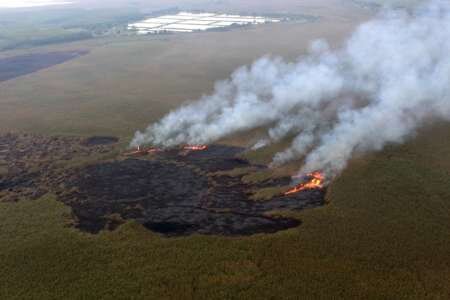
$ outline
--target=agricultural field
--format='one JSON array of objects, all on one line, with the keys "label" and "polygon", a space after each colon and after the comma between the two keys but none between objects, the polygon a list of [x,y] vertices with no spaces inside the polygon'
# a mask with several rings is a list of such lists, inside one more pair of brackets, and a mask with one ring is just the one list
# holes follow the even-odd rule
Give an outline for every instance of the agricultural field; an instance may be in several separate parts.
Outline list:
[{"label": "agricultural field", "polygon": [[9,50],[54,44],[58,44],[81,40],[91,39],[97,36],[119,35],[124,32],[128,21],[136,20],[144,16],[133,8],[96,10],[87,10],[79,8],[68,9],[63,7],[59,7],[51,9],[45,9],[37,8],[31,11],[24,9],[14,13],[13,15],[6,10],[0,7],[0,50]]}]

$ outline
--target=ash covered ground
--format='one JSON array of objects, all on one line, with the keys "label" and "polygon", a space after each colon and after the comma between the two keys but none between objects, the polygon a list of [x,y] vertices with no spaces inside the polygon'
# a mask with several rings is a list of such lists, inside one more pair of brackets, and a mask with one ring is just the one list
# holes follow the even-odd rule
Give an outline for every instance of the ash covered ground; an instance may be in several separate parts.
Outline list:
[{"label": "ash covered ground", "polygon": [[[127,157],[114,153],[118,151],[117,140],[111,137],[94,137],[87,139],[64,137],[47,137],[32,135],[9,135],[0,136],[0,166],[3,170],[0,174],[0,201],[17,201],[23,199],[36,199],[47,193],[57,194],[58,200],[71,207],[75,226],[83,231],[96,233],[104,229],[112,230],[127,220],[136,220],[150,230],[169,236],[178,236],[194,234],[247,235],[258,233],[270,233],[298,226],[300,222],[296,219],[276,216],[270,212],[284,210],[298,210],[324,205],[324,190],[309,190],[287,196],[280,195],[265,201],[252,201],[251,196],[255,189],[276,186],[287,186],[290,182],[289,176],[252,185],[241,180],[243,175],[229,176],[225,171],[243,167],[262,169],[266,167],[253,165],[237,156],[245,149],[221,145],[213,145],[202,151],[190,151],[175,149],[140,157]],[[113,157],[95,159],[83,164],[74,164],[70,162],[110,155]]]}]

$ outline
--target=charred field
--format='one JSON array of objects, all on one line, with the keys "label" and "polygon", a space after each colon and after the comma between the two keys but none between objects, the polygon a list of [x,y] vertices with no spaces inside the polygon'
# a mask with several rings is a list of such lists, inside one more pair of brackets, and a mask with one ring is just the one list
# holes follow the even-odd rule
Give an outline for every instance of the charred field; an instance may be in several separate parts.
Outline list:
[{"label": "charred field", "polygon": [[76,51],[63,51],[20,55],[3,58],[0,59],[0,82],[23,76],[27,74],[36,72],[40,70],[45,69],[58,64],[61,64],[67,61],[87,54],[89,52],[85,50],[78,50]]},{"label": "charred field", "polygon": [[258,188],[282,188],[290,184],[290,177],[265,180],[257,184],[247,183],[242,180],[243,174],[231,176],[226,171],[244,168],[263,170],[265,166],[252,164],[239,156],[243,148],[220,145],[212,145],[203,151],[175,149],[148,154],[144,156],[126,156],[120,153],[108,155],[106,159],[92,160],[85,164],[61,168],[61,161],[70,161],[79,157],[95,157],[100,154],[107,155],[117,149],[117,138],[99,136],[83,139],[64,137],[47,138],[34,135],[5,135],[0,138],[0,157],[7,170],[0,177],[0,191],[3,201],[15,201],[25,198],[36,199],[48,193],[56,194],[57,198],[72,209],[73,225],[84,232],[97,233],[105,229],[113,230],[128,220],[135,220],[150,230],[166,236],[181,236],[197,234],[234,236],[276,232],[301,225],[299,220],[278,215],[272,212],[299,210],[324,205],[324,189],[308,190],[290,195],[279,194],[263,201],[256,201],[251,197]]}]

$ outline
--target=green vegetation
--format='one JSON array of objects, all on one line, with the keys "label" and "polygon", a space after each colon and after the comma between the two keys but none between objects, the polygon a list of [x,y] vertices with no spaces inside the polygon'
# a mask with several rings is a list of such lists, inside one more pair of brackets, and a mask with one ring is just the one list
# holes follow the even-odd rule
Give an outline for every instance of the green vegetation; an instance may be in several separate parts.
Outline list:
[{"label": "green vegetation", "polygon": [[279,195],[286,190],[288,190],[286,188],[276,187],[270,187],[266,188],[263,188],[259,189],[256,191],[254,193],[251,197],[252,200],[257,201],[264,201],[272,199],[274,197]]},{"label": "green vegetation", "polygon": [[95,10],[73,9],[51,9],[49,10],[40,10],[9,12],[4,12],[0,13],[0,51],[26,47],[39,46],[48,44],[68,42],[91,38],[95,36],[111,34],[119,34],[123,32],[129,21],[136,20],[144,16],[136,10],[126,9],[113,9]]},{"label": "green vegetation", "polygon": [[450,277],[450,237],[448,233],[450,229],[450,189],[450,127],[442,126],[421,134],[419,138],[403,146],[391,147],[381,153],[356,160],[330,187],[328,197],[329,203],[326,207],[290,214],[302,220],[301,227],[274,234],[237,238],[198,236],[183,238],[163,238],[134,223],[127,223],[115,231],[92,235],[81,233],[70,227],[70,210],[50,196],[37,201],[24,201],[0,204],[0,266],[0,298],[118,298],[131,297],[145,299],[166,298],[205,299],[242,298],[246,299],[327,297],[369,299],[447,299],[450,295],[448,281]]},{"label": "green vegetation", "polygon": [[251,173],[249,172],[254,172],[257,170],[253,167],[243,167],[241,168],[236,168],[231,170],[214,172],[215,173],[211,173],[212,176],[227,176],[236,177],[245,175]]}]

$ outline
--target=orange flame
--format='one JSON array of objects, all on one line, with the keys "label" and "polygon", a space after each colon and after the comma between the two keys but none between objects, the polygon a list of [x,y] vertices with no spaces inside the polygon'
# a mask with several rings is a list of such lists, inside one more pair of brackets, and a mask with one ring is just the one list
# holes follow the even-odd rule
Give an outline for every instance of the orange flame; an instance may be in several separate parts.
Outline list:
[{"label": "orange flame", "polygon": [[202,151],[207,149],[209,147],[206,145],[187,145],[183,147],[184,150],[195,151]]},{"label": "orange flame", "polygon": [[284,195],[288,195],[300,192],[304,190],[319,189],[321,189],[324,185],[325,178],[324,174],[318,171],[306,175],[309,179],[309,181],[305,183],[301,183],[284,193]]}]

